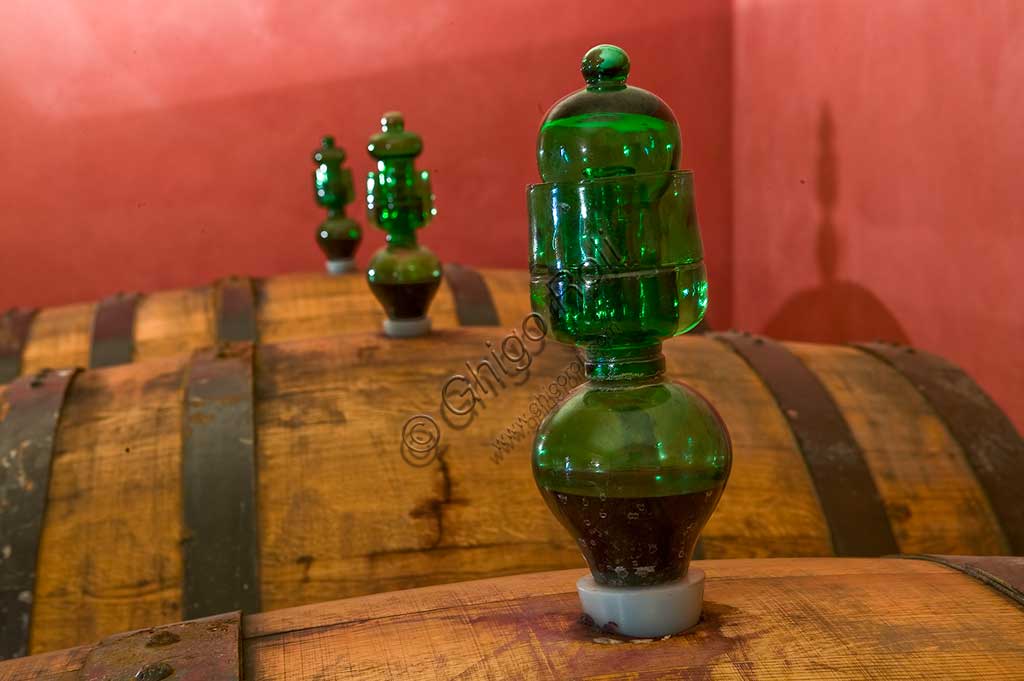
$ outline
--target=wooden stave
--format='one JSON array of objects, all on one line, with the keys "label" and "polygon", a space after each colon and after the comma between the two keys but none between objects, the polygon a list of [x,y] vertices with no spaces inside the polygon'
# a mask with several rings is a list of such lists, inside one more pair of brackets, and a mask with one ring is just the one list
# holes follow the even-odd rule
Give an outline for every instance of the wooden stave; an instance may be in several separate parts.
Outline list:
[{"label": "wooden stave", "polygon": [[[29,678],[39,681],[76,680],[106,658],[117,661],[110,669],[128,676],[154,659],[184,661],[183,675],[218,668],[220,681],[292,679],[298,681],[326,678],[373,679],[519,678],[526,679],[615,678],[738,678],[751,679],[884,678],[1015,679],[1024,665],[1024,605],[991,586],[986,576],[964,571],[979,560],[953,556],[920,556],[927,560],[875,559],[775,559],[700,561],[694,565],[707,573],[702,621],[689,632],[659,640],[631,641],[595,630],[580,621],[574,583],[583,570],[540,573],[379,594],[243,617],[236,613],[221,616],[201,650],[188,643],[158,649],[124,646],[124,641],[171,640],[165,632],[179,632],[190,623],[151,629],[89,645],[0,664],[0,681]],[[980,563],[1019,579],[1024,577],[1024,558],[987,558]],[[1016,581],[1016,598],[1024,598],[1024,583]]]},{"label": "wooden stave", "polygon": [[[0,383],[47,368],[68,367],[97,368],[193,351],[223,341],[255,340],[272,343],[342,333],[378,330],[385,316],[382,308],[372,295],[361,273],[339,276],[316,273],[296,273],[261,279],[227,277],[207,287],[154,292],[150,294],[118,293],[93,303],[84,303],[27,311],[14,310],[0,316],[0,344],[9,356],[1,366]],[[429,312],[435,328],[516,324],[529,311],[528,274],[520,270],[480,269],[451,264]],[[222,305],[225,295],[247,287],[251,290],[249,332],[241,335],[225,322]],[[345,305],[345,314],[339,315],[336,308]]]},{"label": "wooden stave", "polygon": [[[310,588],[300,586],[311,574],[312,563],[299,560],[308,554],[287,553],[288,538],[282,527],[268,527],[267,519],[261,515],[261,539],[264,551],[278,552],[272,561],[262,554],[263,591],[271,594],[263,606],[273,608],[376,591],[484,576],[562,567],[579,564],[579,558],[564,532],[554,522],[533,490],[529,472],[526,442],[518,444],[515,481],[520,498],[529,497],[533,503],[518,509],[518,514],[527,513],[543,529],[538,540],[522,543],[493,541],[494,537],[455,537],[454,545],[462,548],[432,550],[434,526],[438,517],[457,528],[489,525],[487,511],[459,524],[459,514],[465,515],[457,493],[439,513],[431,504],[439,501],[438,490],[444,490],[443,476],[418,470],[418,476],[405,476],[404,480],[419,496],[405,498],[404,512],[376,528],[370,524],[366,532],[375,544],[376,555],[370,557],[371,550],[353,556],[352,560],[382,561],[389,564],[390,576],[367,579],[366,573],[339,586],[345,570],[334,565],[321,576],[327,582]],[[763,514],[753,514],[728,501],[739,496],[755,499],[766,494],[742,478],[749,467],[737,465],[726,498],[705,532],[706,553],[712,557],[730,557],[748,555],[828,555],[832,549],[827,524],[822,518],[799,452],[780,415],[770,413],[771,396],[743,363],[720,344],[708,339],[687,339],[666,344],[669,372],[684,375],[716,402],[729,423],[754,421],[757,437],[771,435],[780,451],[766,454],[762,442],[759,450],[751,433],[752,428],[740,429],[741,438],[737,443],[737,458],[740,462],[745,447],[751,450],[745,455],[748,463],[764,464],[760,459],[784,458],[783,466],[776,462],[776,472],[781,471],[787,488],[802,489],[802,508],[780,510],[776,514],[779,526],[803,525],[803,529],[792,537],[771,536],[762,523],[760,540],[737,538],[730,530],[764,520]],[[472,356],[474,352],[482,354],[484,337],[497,338],[497,330],[443,332],[435,339],[422,339],[397,343],[368,333],[341,339],[326,339],[258,348],[257,367],[264,371],[264,380],[269,376],[285,375],[282,409],[266,418],[287,421],[294,418],[294,405],[288,405],[289,390],[306,391],[315,374],[322,372],[309,362],[305,374],[300,364],[296,371],[268,370],[268,364],[305,352],[329,357],[334,350],[335,391],[339,373],[350,373],[353,366],[372,362],[376,354],[388,358],[384,366],[397,365],[407,379],[409,356],[435,349],[436,339],[447,345],[459,337],[465,337],[452,356]],[[177,422],[181,421],[180,400],[176,396],[181,389],[181,373],[187,364],[180,358],[165,359],[133,366],[148,366],[148,373],[116,391],[98,391],[96,382],[115,375],[131,376],[133,369],[129,366],[85,373],[73,387],[87,393],[95,391],[91,402],[104,405],[104,411],[98,415],[99,420],[117,418],[122,411],[139,402],[146,386],[164,393],[146,418],[163,423],[163,436],[153,438],[150,447],[158,451],[163,483],[157,495],[162,501],[158,516],[174,516],[180,508],[180,484],[174,484],[175,471],[180,468],[180,441],[174,441]],[[120,590],[100,585],[93,595],[96,601],[110,600],[121,603],[87,625],[78,622],[74,633],[60,632],[61,638],[44,638],[33,640],[33,651],[51,649],[127,627],[181,618],[181,566],[176,553],[183,529],[174,523],[162,522],[158,518],[143,530],[135,530],[135,535],[155,533],[163,539],[159,543],[170,548],[159,570],[152,570],[161,576],[154,587],[152,578],[141,598],[129,587],[125,592],[124,583],[132,584],[129,578],[122,579]],[[931,551],[936,547],[957,552],[995,546],[994,552],[1004,552],[998,526],[991,522],[991,513],[983,508],[976,514],[975,525],[964,524],[955,541],[944,544],[921,532],[921,528],[899,531],[900,513],[892,514],[901,540],[900,550],[911,552]],[[40,557],[41,591],[52,593],[61,589],[64,581],[46,567],[66,560],[55,547],[74,541],[82,534],[81,528],[72,527],[61,536],[49,538]],[[725,397],[736,390],[737,381],[724,380],[728,373],[723,367],[730,364],[745,371],[746,391],[757,398],[756,404],[768,420],[749,419],[750,410],[736,409]],[[82,605],[63,601],[57,602],[44,594],[37,594],[36,614],[41,628],[67,626],[66,613]],[[392,538],[390,545],[377,545],[382,528],[392,528],[395,522],[405,523],[404,537]],[[50,493],[62,498],[74,497],[79,474],[64,475],[65,480],[75,479],[75,484],[55,484]],[[430,370],[420,379],[420,385],[438,387],[452,367]],[[890,369],[853,349],[836,348],[820,351],[874,362],[886,372]],[[272,489],[260,489],[260,499],[269,504],[281,501],[281,494]],[[964,479],[963,491],[984,506],[984,496],[976,492],[971,481]],[[498,563],[487,570],[474,572],[471,563],[481,557]],[[82,421],[73,411],[84,409],[84,405],[72,405],[69,419],[75,429],[81,429]],[[508,482],[502,468],[486,483],[492,487]],[[456,563],[456,568],[449,574],[433,574],[441,562]],[[260,480],[267,480],[267,470],[276,481],[281,471],[279,460],[278,468],[261,469]],[[548,347],[545,352],[562,352],[559,362],[567,362],[571,357],[567,350]],[[71,512],[65,503],[58,501],[52,513],[67,515]],[[885,499],[895,509],[906,502],[897,497]],[[455,468],[448,472],[458,481],[461,463],[455,458]],[[147,581],[147,574],[143,572],[130,576],[140,584]],[[131,484],[137,486],[146,484],[146,475],[137,475]],[[258,442],[266,438],[281,437],[281,433],[264,432]],[[963,544],[965,540],[980,537],[988,543]],[[131,594],[138,602],[125,607],[126,594]],[[944,450],[949,460],[958,461],[956,451]],[[352,392],[367,397],[363,386]],[[95,571],[97,565],[86,562],[81,565]],[[897,382],[903,378],[893,373],[888,380]],[[405,511],[418,513],[416,518],[405,517]],[[257,457],[266,464],[265,451]],[[963,476],[970,473],[960,462]],[[791,344],[806,355],[810,351]],[[98,572],[111,572],[109,564]],[[403,406],[401,415],[413,412]],[[330,418],[328,411],[316,414]],[[392,417],[392,428],[400,422]],[[773,501],[785,501],[778,494]],[[414,367],[417,375],[424,367]],[[268,394],[273,391],[264,386],[264,393]],[[308,501],[298,505],[313,507]],[[318,562],[314,575],[322,569]],[[344,510],[333,516],[346,516]],[[404,393],[417,392],[405,387]],[[513,461],[505,461],[503,466],[510,466]],[[811,348],[829,348],[825,346],[807,346]],[[814,517],[800,519],[801,514]],[[548,366],[548,377],[554,371]],[[471,464],[465,470],[475,470]],[[465,549],[471,545],[479,549]]]}]

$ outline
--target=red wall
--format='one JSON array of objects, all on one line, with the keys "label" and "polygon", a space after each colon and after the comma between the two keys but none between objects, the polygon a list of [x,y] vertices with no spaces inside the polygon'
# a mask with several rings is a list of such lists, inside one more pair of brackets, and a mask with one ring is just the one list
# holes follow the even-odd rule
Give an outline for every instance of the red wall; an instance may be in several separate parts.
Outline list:
[{"label": "red wall", "polygon": [[[312,233],[323,215],[311,198],[309,156],[322,134],[331,132],[348,148],[357,179],[370,168],[364,145],[382,111],[398,107],[426,141],[421,166],[433,169],[439,216],[421,235],[444,259],[484,266],[525,266],[527,251],[524,186],[537,179],[533,150],[537,126],[548,105],[581,83],[576,68],[585,49],[598,42],[620,43],[633,57],[633,83],[660,93],[676,111],[683,128],[685,165],[697,169],[700,210],[712,279],[712,322],[808,340],[899,338],[946,356],[967,368],[1024,427],[1024,302],[1013,265],[1024,255],[1021,168],[1024,157],[1024,5],[1008,0],[748,0],[645,4],[641,13],[616,1],[374,2],[297,3],[280,0],[137,2],[119,7],[82,1],[0,3],[0,105],[4,114],[0,132],[0,308],[91,300],[118,290],[150,290],[204,283],[228,273],[269,274],[322,267]],[[368,227],[361,260],[378,247],[384,235]]]},{"label": "red wall", "polygon": [[[58,0],[45,3],[4,3],[0,16],[6,35],[0,43],[1,171],[0,305],[47,305],[96,298],[118,290],[149,290],[200,284],[229,273],[267,274],[323,267],[313,234],[323,214],[312,201],[310,155],[323,133],[333,133],[349,153],[355,177],[363,179],[370,165],[364,146],[384,110],[400,109],[426,142],[421,166],[433,170],[439,215],[421,236],[443,259],[485,266],[525,267],[527,256],[525,185],[538,180],[534,156],[537,127],[546,109],[562,95],[583,85],[577,69],[583,53],[594,44],[613,41],[630,51],[634,83],[657,92],[674,108],[683,128],[684,162],[698,171],[699,204],[712,276],[714,314],[726,321],[730,305],[731,197],[731,3],[720,0],[644,4],[642,13],[616,0],[447,2],[349,1],[296,3],[283,0],[136,2],[119,7],[86,1]],[[360,253],[362,262],[383,242],[383,234],[370,227]],[[365,220],[361,202],[353,213]]]},{"label": "red wall", "polygon": [[820,341],[881,338],[900,339],[948,357],[972,373],[1024,431],[1024,296],[1020,283],[1024,233],[1024,3],[995,0],[887,0],[818,2],[787,0],[737,0],[735,17],[734,211],[736,224],[733,274],[735,325],[784,337]]}]

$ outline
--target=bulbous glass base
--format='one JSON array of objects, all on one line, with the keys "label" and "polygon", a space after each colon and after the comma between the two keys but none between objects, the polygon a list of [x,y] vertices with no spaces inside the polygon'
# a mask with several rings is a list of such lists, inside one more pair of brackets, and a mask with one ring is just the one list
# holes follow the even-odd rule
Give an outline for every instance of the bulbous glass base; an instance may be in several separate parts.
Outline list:
[{"label": "bulbous glass base", "polygon": [[438,289],[441,279],[441,265],[437,257],[427,249],[416,244],[407,247],[388,244],[373,256],[367,270],[367,278],[371,291],[385,309],[388,318],[397,320],[418,319],[425,317],[430,304]]},{"label": "bulbous glass base", "polygon": [[654,378],[591,381],[578,387],[539,427],[534,446],[533,467],[535,480],[550,509],[576,540],[598,584],[613,586],[646,586],[670,582],[685,576],[698,536],[718,503],[731,468],[731,446],[726,427],[710,403],[691,387]]},{"label": "bulbous glass base", "polygon": [[333,216],[324,221],[317,230],[317,242],[328,261],[335,261],[352,259],[362,237],[361,227],[353,220],[343,216]]}]

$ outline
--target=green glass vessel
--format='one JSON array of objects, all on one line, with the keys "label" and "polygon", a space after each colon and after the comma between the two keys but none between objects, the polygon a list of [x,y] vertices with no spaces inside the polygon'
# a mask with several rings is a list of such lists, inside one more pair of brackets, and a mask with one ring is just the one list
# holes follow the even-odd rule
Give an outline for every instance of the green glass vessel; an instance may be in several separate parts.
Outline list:
[{"label": "green glass vessel", "polygon": [[731,444],[725,425],[711,404],[691,387],[665,380],[662,341],[694,328],[704,317],[709,297],[691,172],[680,170],[681,140],[675,117],[666,104],[652,93],[626,84],[630,64],[624,50],[604,44],[589,50],[581,65],[586,87],[554,104],[542,123],[537,144],[538,167],[545,183],[529,186],[532,309],[542,316],[553,339],[582,348],[588,378],[540,424],[534,444],[532,472],[550,509],[576,540],[598,585],[617,587],[653,586],[680,580],[686,574],[699,534],[718,503],[731,469]]},{"label": "green glass vessel", "polygon": [[418,243],[416,231],[426,225],[436,213],[428,170],[416,171],[415,160],[422,151],[422,141],[419,135],[405,130],[403,115],[398,112],[388,112],[381,117],[381,131],[370,138],[367,149],[376,162],[376,170],[369,173],[367,183],[367,206],[369,219],[387,232],[387,244],[371,258],[367,273],[367,279],[372,292],[385,309],[388,318],[384,326],[385,333],[394,336],[420,335],[429,331],[428,309],[442,279],[442,264],[433,253]]},{"label": "green glass vessel", "polygon": [[354,255],[362,237],[361,228],[356,221],[346,216],[346,205],[355,199],[351,171],[343,165],[346,158],[345,150],[335,145],[334,137],[324,136],[320,148],[313,152],[315,167],[313,174],[316,201],[328,210],[328,217],[317,229],[317,241],[326,258],[326,268],[329,273],[337,274],[354,269]]}]

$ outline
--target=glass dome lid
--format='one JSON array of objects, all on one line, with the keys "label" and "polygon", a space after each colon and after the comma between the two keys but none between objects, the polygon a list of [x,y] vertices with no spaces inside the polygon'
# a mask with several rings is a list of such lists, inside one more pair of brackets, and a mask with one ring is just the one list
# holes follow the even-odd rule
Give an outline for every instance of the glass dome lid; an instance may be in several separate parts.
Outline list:
[{"label": "glass dome lid", "polygon": [[321,147],[313,152],[313,162],[332,165],[340,165],[346,160],[347,156],[345,151],[342,147],[336,146],[335,139],[333,136],[324,136],[321,141]]},{"label": "glass dome lid", "polygon": [[413,158],[419,156],[423,149],[422,140],[418,134],[405,130],[404,123],[404,115],[400,112],[392,111],[384,114],[381,118],[381,131],[370,138],[367,148],[372,157],[378,160],[407,157]]},{"label": "glass dome lid", "polygon": [[577,182],[590,179],[678,170],[681,153],[681,136],[675,116],[666,103],[651,92],[627,84],[630,67],[628,55],[619,47],[603,44],[590,49],[582,60],[581,71],[586,87],[559,100],[548,112],[541,126],[537,146],[538,168],[544,182]]}]

